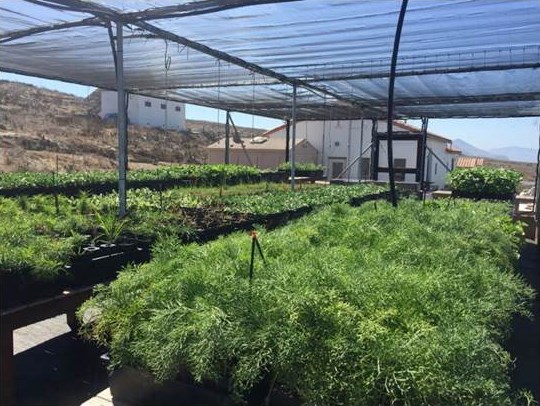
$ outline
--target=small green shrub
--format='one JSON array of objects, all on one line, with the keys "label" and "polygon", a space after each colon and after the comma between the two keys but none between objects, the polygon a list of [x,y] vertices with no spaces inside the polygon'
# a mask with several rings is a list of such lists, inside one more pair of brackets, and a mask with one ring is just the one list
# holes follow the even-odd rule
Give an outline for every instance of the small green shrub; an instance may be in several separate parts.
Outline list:
[{"label": "small green shrub", "polygon": [[523,175],[513,170],[500,168],[478,167],[473,168],[455,169],[449,173],[449,183],[452,189],[458,193],[463,195],[498,196],[510,195],[516,193],[517,188],[523,177]]}]

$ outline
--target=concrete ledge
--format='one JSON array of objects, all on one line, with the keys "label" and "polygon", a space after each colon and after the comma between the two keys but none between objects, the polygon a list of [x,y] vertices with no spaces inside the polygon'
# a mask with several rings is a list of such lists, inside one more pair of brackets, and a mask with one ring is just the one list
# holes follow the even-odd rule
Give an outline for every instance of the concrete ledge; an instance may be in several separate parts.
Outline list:
[{"label": "concrete ledge", "polygon": [[451,198],[452,194],[452,191],[441,190],[437,190],[437,191],[432,192],[432,195],[433,199],[438,199]]}]

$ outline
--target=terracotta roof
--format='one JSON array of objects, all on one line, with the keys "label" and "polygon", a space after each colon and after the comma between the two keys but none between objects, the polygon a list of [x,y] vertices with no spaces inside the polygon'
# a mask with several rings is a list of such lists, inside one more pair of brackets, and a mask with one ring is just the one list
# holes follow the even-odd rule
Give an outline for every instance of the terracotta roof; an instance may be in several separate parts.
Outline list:
[{"label": "terracotta roof", "polygon": [[[244,144],[246,150],[285,150],[286,142],[285,138],[277,138],[268,138],[265,142],[259,143],[253,143],[251,138],[243,138]],[[218,141],[206,147],[208,149],[225,149],[225,138],[223,138]],[[230,142],[230,149],[241,149],[242,145],[239,143],[235,143],[231,137]],[[296,140],[296,146],[300,145],[304,143],[311,145],[307,140],[303,138]],[[257,138],[263,138],[262,137],[255,137]]]},{"label": "terracotta roof", "polygon": [[470,168],[484,165],[484,160],[483,158],[471,157],[464,156],[457,158],[456,165],[456,167],[463,168]]}]

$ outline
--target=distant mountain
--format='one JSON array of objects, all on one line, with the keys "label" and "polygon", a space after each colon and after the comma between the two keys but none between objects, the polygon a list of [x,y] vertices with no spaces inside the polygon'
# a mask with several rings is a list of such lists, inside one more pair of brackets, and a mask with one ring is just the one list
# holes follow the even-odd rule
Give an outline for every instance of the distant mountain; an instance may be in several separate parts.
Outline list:
[{"label": "distant mountain", "polygon": [[452,141],[453,148],[454,147],[461,150],[464,156],[465,155],[478,157],[482,157],[500,160],[510,160],[507,156],[497,152],[494,152],[494,150],[488,151],[483,150],[472,145],[460,139],[456,139]]},{"label": "distant mountain", "polygon": [[530,162],[537,162],[537,150],[531,148],[515,147],[505,147],[503,148],[489,149],[488,151],[493,154],[504,155],[511,161]]}]

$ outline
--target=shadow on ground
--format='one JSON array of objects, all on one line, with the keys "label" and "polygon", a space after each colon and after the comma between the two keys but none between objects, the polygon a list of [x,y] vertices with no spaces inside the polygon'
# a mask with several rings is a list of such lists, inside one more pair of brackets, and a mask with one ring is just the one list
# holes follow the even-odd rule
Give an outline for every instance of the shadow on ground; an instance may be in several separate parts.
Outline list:
[{"label": "shadow on ground", "polygon": [[15,356],[15,406],[78,406],[104,389],[108,387],[108,381],[105,363],[100,357],[104,351],[98,349],[93,345],[78,339],[74,333],[66,333],[20,353]]},{"label": "shadow on ground", "polygon": [[[522,388],[528,390],[533,394],[536,401],[540,401],[540,296],[538,293],[533,305],[533,311],[534,317],[532,320],[521,317],[515,319],[513,323],[513,332],[508,344],[508,348],[513,356],[516,360],[515,367],[512,374],[512,385],[515,390]],[[540,268],[539,255],[537,246],[528,242],[522,251],[520,259],[520,272],[529,284],[534,288],[536,292],[540,292]]]}]

